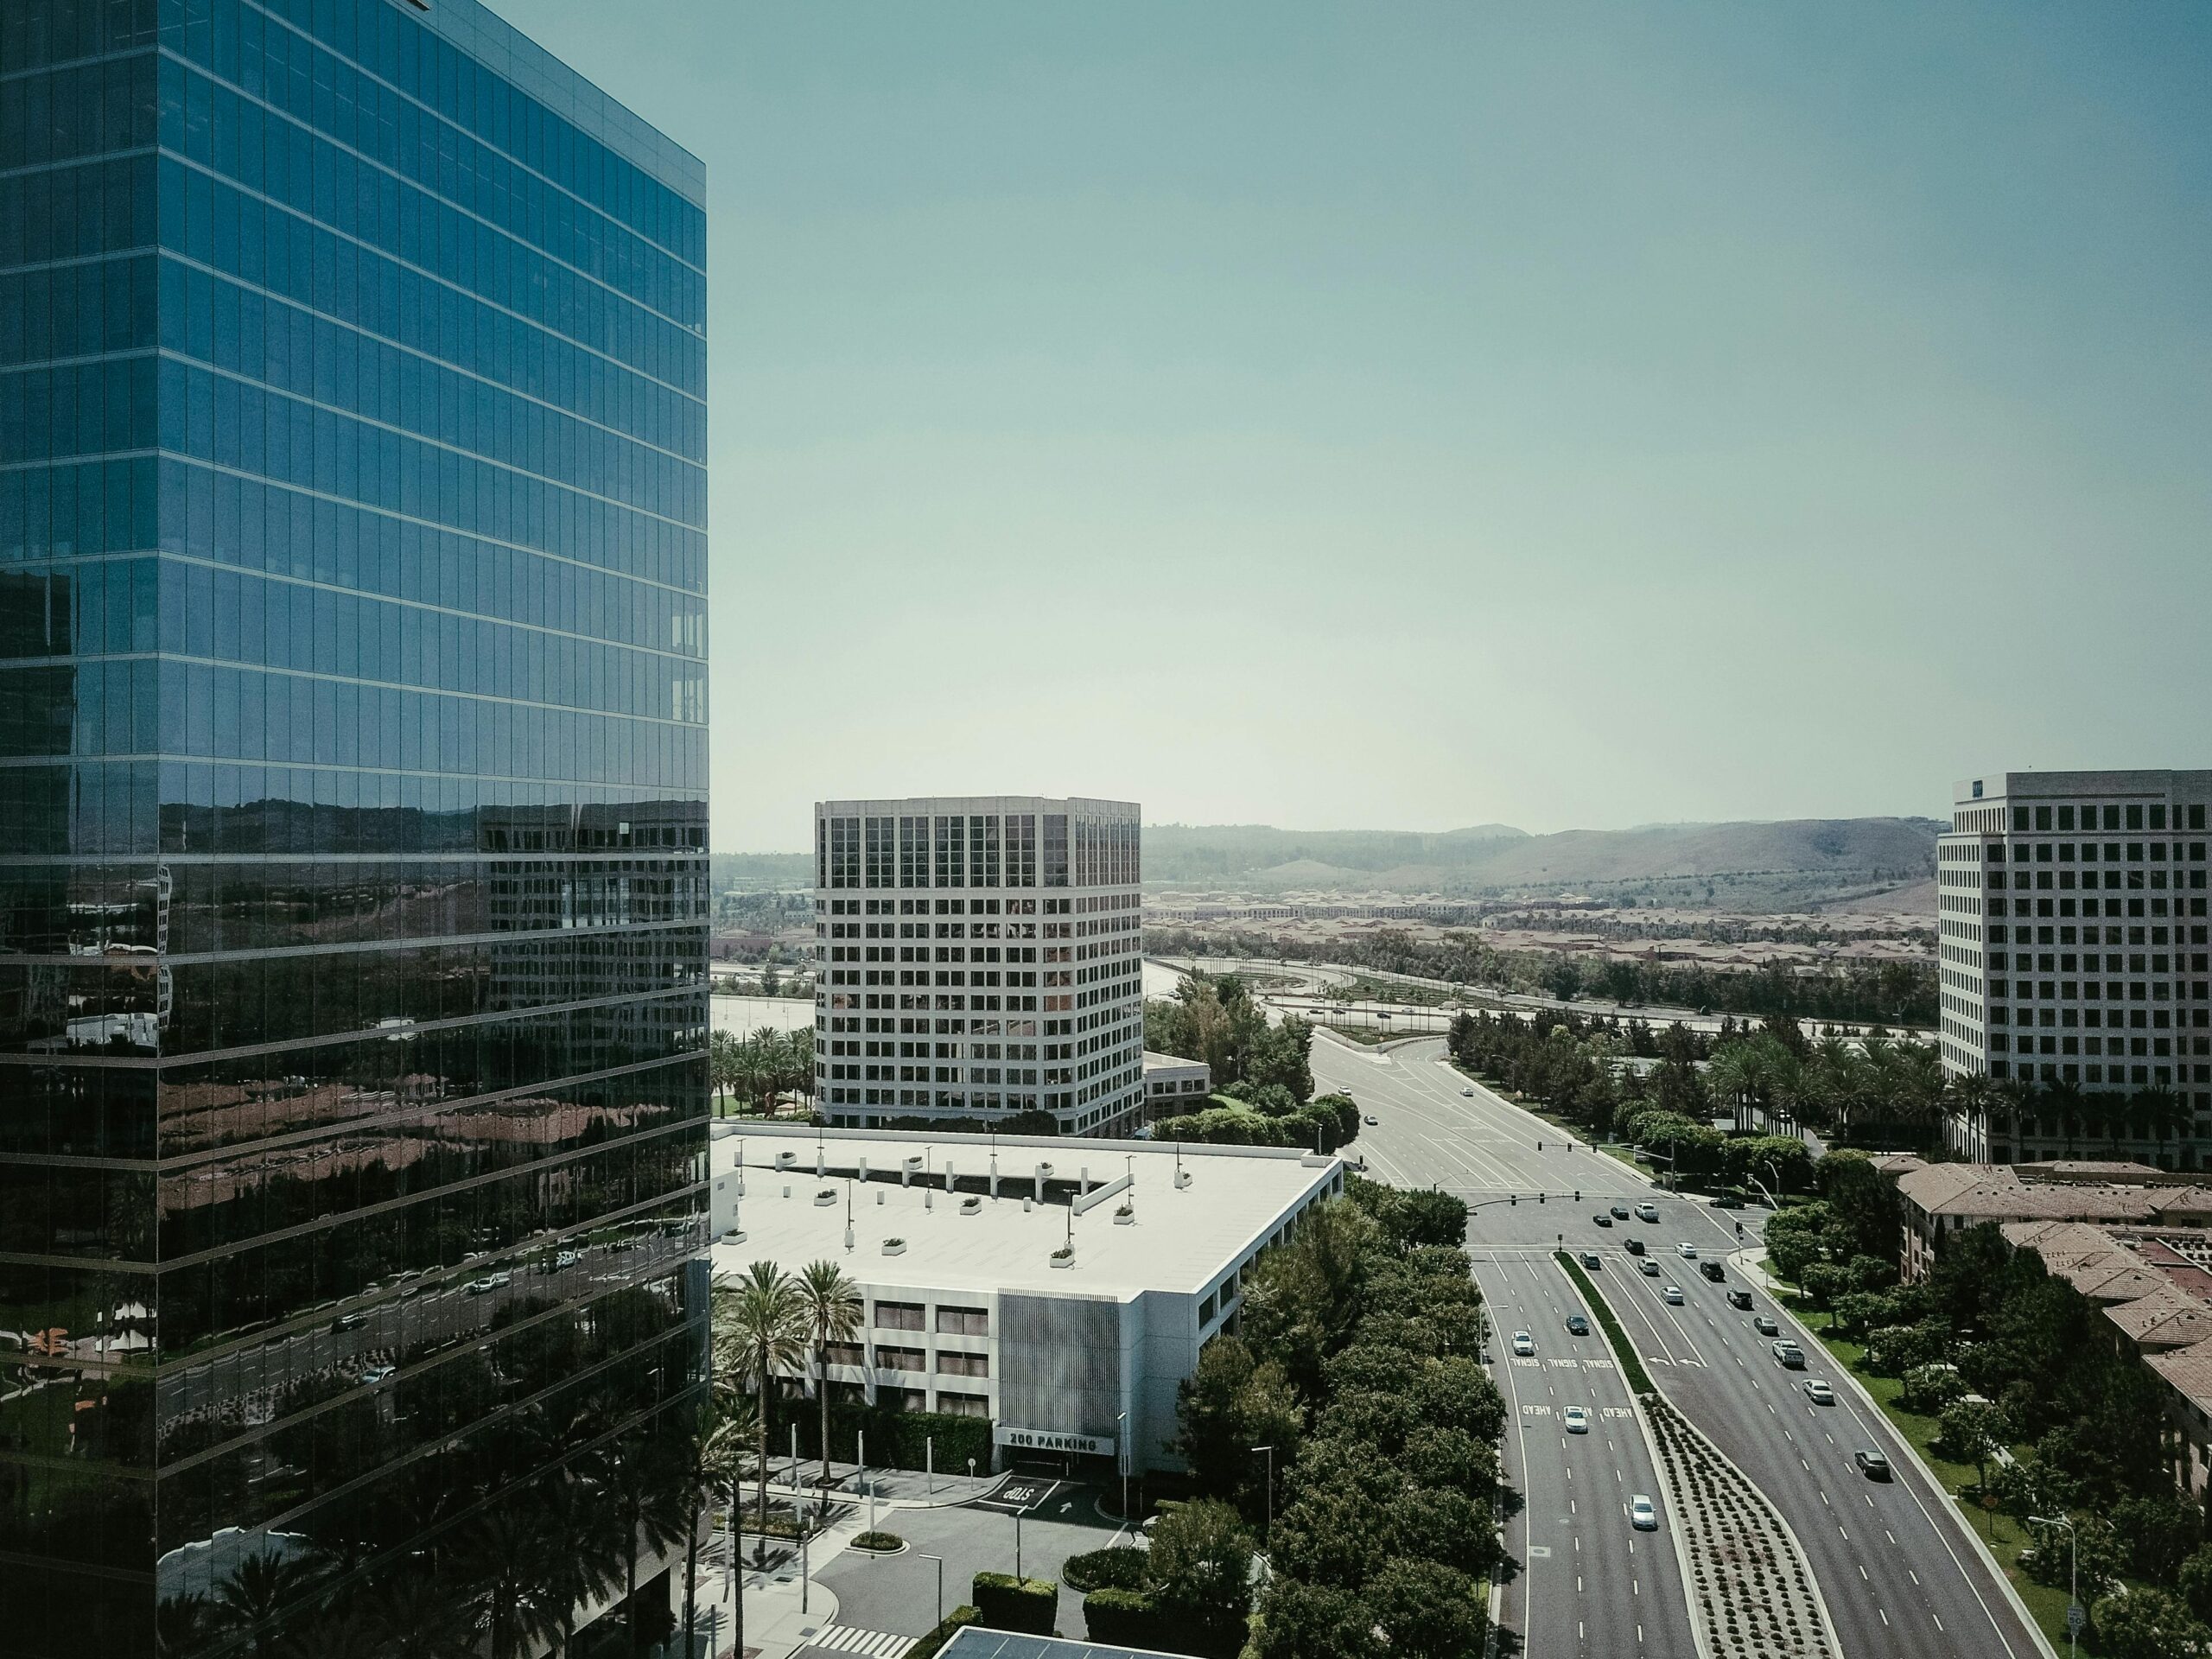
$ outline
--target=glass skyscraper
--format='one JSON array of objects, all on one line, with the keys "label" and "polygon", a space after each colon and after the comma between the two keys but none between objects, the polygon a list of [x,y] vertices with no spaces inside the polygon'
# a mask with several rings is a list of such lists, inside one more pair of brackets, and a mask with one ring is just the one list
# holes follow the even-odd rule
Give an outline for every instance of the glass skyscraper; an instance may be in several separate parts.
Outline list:
[{"label": "glass skyscraper", "polygon": [[499,1656],[557,1636],[576,1603],[620,1594],[664,1555],[705,1351],[705,582],[703,170],[697,162],[471,0],[0,0],[0,1654],[257,1653],[344,1638],[399,1655],[461,1635]]}]

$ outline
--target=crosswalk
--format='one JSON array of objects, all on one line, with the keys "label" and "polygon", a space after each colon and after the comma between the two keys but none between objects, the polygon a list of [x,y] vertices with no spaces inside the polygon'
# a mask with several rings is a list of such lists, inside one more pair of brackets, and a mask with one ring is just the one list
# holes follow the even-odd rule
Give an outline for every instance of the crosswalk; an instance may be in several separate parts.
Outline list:
[{"label": "crosswalk", "polygon": [[868,1656],[874,1659],[896,1659],[913,1645],[916,1637],[832,1624],[807,1640],[807,1648]]}]

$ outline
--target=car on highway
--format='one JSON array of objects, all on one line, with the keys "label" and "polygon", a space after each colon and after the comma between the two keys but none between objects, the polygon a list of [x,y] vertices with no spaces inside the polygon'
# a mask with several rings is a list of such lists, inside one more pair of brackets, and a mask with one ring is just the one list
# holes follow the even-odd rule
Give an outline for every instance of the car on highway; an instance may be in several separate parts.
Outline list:
[{"label": "car on highway", "polygon": [[1527,1331],[1516,1331],[1511,1338],[1511,1351],[1516,1357],[1532,1357],[1536,1351],[1533,1338]]},{"label": "car on highway", "polygon": [[1637,1205],[1636,1211],[1637,1218],[1647,1223],[1656,1223],[1659,1217],[1656,1205],[1649,1201]]},{"label": "car on highway", "polygon": [[1815,1404],[1821,1406],[1834,1406],[1836,1402],[1836,1395],[1828,1382],[1821,1379],[1809,1379],[1803,1385],[1804,1393]]},{"label": "car on highway", "polygon": [[359,1386],[374,1386],[384,1382],[396,1374],[396,1367],[390,1365],[375,1365],[367,1368],[361,1372],[357,1380]]},{"label": "car on highway", "polygon": [[1785,1369],[1803,1370],[1806,1364],[1805,1356],[1802,1349],[1793,1341],[1785,1338],[1775,1341],[1770,1345],[1770,1351],[1777,1362]]},{"label": "car on highway", "polygon": [[1770,1338],[1779,1336],[1778,1323],[1771,1315],[1760,1314],[1754,1317],[1754,1328],[1759,1334]]},{"label": "car on highway", "polygon": [[1613,1223],[1611,1217],[1605,1212],[1596,1212],[1592,1216],[1592,1224],[1603,1229],[1611,1229]]},{"label": "car on highway", "polygon": [[1641,1239],[1632,1237],[1625,1240],[1625,1249],[1630,1254],[1639,1257],[1644,1255],[1646,1247]]},{"label": "car on highway", "polygon": [[1585,1250],[1580,1253],[1580,1260],[1582,1266],[1586,1269],[1597,1270],[1602,1268],[1601,1259],[1596,1251]]},{"label": "car on highway", "polygon": [[1459,1091],[1462,1097],[1473,1097],[1475,1092],[1471,1087],[1463,1087]]},{"label": "car on highway", "polygon": [[1726,1299],[1731,1306],[1742,1310],[1749,1310],[1752,1305],[1751,1296],[1749,1291],[1741,1287],[1732,1287],[1727,1291]]},{"label": "car on highway", "polygon": [[1700,1262],[1700,1271],[1702,1276],[1711,1281],[1718,1283],[1725,1281],[1725,1268],[1721,1262],[1716,1260],[1708,1259]]},{"label": "car on highway", "polygon": [[1571,1336],[1586,1337],[1591,1333],[1588,1319],[1580,1313],[1568,1314],[1565,1321],[1565,1328]]},{"label": "car on highway", "polygon": [[1570,1405],[1564,1408],[1563,1416],[1566,1431],[1570,1433],[1586,1433],[1588,1430],[1588,1413],[1586,1408],[1578,1405]]},{"label": "car on highway", "polygon": [[1656,1531],[1658,1524],[1657,1513],[1653,1500],[1646,1494],[1635,1494],[1630,1500],[1630,1516],[1632,1527],[1637,1530]]},{"label": "car on highway", "polygon": [[1698,1251],[1695,1246],[1687,1242],[1678,1242],[1675,1247],[1679,1256],[1685,1261],[1694,1261],[1698,1259]]},{"label": "car on highway", "polygon": [[1678,1286],[1669,1284],[1662,1290],[1662,1298],[1668,1304],[1677,1306],[1683,1305],[1685,1298],[1681,1290]]},{"label": "car on highway", "polygon": [[1655,1260],[1647,1256],[1638,1260],[1638,1267],[1644,1276],[1660,1277],[1661,1270],[1659,1263]]},{"label": "car on highway", "polygon": [[1617,1202],[1611,1206],[1610,1213],[1615,1219],[1625,1220],[1630,1218],[1630,1211],[1625,1204]]},{"label": "car on highway", "polygon": [[1370,1127],[1378,1125],[1379,1120],[1375,1115],[1370,1114],[1364,1116],[1363,1121],[1364,1124]]},{"label": "car on highway", "polygon": [[1891,1478],[1891,1465],[1885,1454],[1877,1449],[1861,1448],[1853,1452],[1853,1461],[1861,1472],[1870,1480],[1886,1481]]}]

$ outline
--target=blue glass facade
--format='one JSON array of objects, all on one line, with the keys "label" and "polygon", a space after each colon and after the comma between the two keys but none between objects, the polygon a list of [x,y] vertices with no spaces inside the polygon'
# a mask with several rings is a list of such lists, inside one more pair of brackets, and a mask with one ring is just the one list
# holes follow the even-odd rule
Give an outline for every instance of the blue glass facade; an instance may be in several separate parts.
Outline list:
[{"label": "blue glass facade", "polygon": [[0,6],[0,1655],[256,1651],[414,1607],[430,1627],[508,1644],[575,1599],[576,1560],[605,1552],[611,1491],[670,1478],[702,1376],[706,1116],[704,213],[699,164],[468,0],[5,0]]}]

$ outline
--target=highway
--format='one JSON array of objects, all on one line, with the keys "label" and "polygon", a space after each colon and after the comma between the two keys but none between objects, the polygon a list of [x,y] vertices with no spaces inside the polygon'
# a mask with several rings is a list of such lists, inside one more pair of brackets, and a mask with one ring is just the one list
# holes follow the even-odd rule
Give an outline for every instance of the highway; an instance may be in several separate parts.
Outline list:
[{"label": "highway", "polygon": [[[1516,1327],[1537,1335],[1541,1358],[1561,1353],[1560,1313],[1573,1293],[1545,1254],[1559,1244],[1599,1252],[1604,1287],[1662,1393],[1756,1483],[1794,1531],[1825,1598],[1845,1659],[1890,1659],[1897,1654],[1941,1650],[1961,1659],[2027,1659],[2046,1651],[1962,1532],[1962,1522],[1898,1437],[1826,1363],[1821,1345],[1756,1287],[1749,1311],[1728,1306],[1726,1290],[1751,1287],[1732,1265],[1724,1285],[1708,1282],[1676,1245],[1722,1257],[1757,1238],[1764,1211],[1726,1211],[1652,1189],[1640,1173],[1582,1145],[1468,1080],[1445,1062],[1440,1041],[1402,1043],[1382,1056],[1322,1037],[1313,1049],[1317,1090],[1346,1090],[1377,1120],[1354,1146],[1375,1178],[1403,1185],[1440,1185],[1470,1202],[1469,1251],[1504,1345]],[[1648,1546],[1636,1559],[1655,1571],[1630,1591],[1611,1556],[1601,1580],[1611,1612],[1593,1611],[1593,1574],[1576,1580],[1529,1547],[1541,1547],[1567,1480],[1545,1468],[1560,1437],[1534,1433],[1535,1377],[1565,1378],[1566,1368],[1500,1365],[1517,1422],[1508,1428],[1508,1458],[1529,1498],[1509,1545],[1525,1568],[1503,1611],[1531,1659],[1587,1651],[1637,1652],[1623,1612],[1646,1612],[1661,1578]],[[1693,1651],[1672,1554],[1665,1553],[1666,1618],[1643,1618],[1644,1651]],[[1764,1315],[1799,1338],[1812,1370],[1785,1372],[1751,1321]],[[1596,1225],[1592,1217],[1614,1203],[1655,1202],[1661,1220]],[[1613,1440],[1633,1440],[1638,1489],[1664,1500],[1633,1423],[1621,1421]],[[1859,1446],[1882,1449],[1897,1472],[1890,1483],[1867,1481],[1852,1462]],[[1611,1403],[1626,1399],[1620,1378],[1583,1368],[1577,1371]],[[1802,1391],[1804,1379],[1826,1376],[1835,1383],[1836,1406],[1817,1407]],[[1662,1277],[1645,1278],[1624,1245],[1635,1236],[1661,1264]],[[1590,1477],[1578,1462],[1573,1481],[1578,1503]],[[1662,1300],[1669,1283],[1683,1293],[1679,1307]],[[1607,1648],[1577,1632],[1609,1630]],[[1604,1353],[1596,1338],[1573,1347]]]}]

